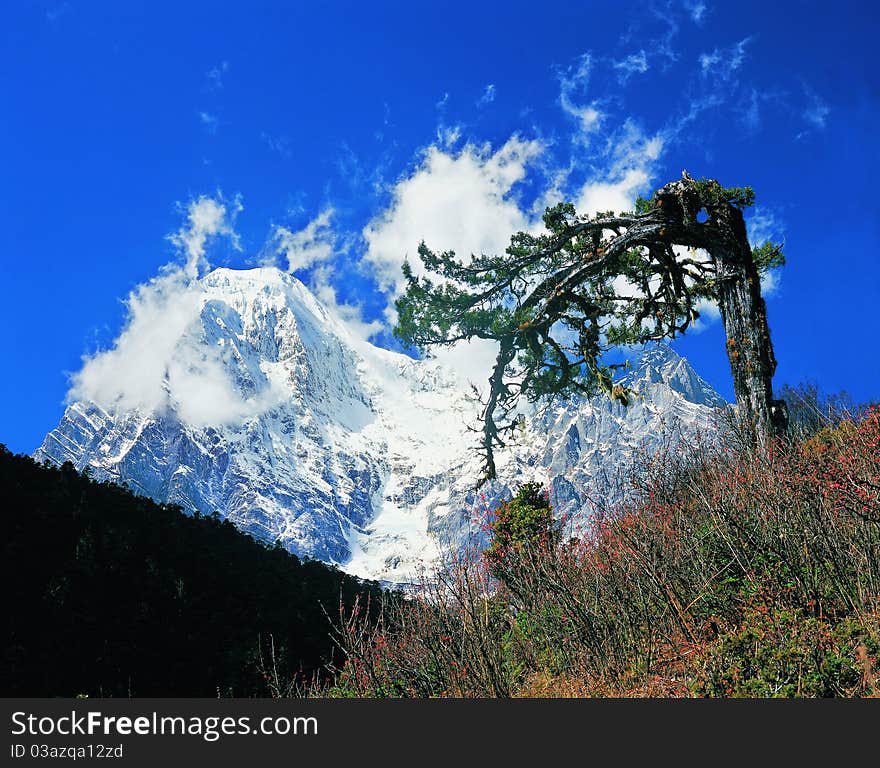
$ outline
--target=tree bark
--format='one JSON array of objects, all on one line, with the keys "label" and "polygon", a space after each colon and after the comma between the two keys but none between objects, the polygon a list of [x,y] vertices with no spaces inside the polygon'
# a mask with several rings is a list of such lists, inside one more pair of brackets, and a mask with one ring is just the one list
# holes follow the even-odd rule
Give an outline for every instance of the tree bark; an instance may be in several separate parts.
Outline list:
[{"label": "tree bark", "polygon": [[715,261],[718,303],[727,338],[726,347],[742,424],[750,443],[760,446],[766,445],[769,439],[785,434],[787,415],[784,403],[773,399],[772,380],[776,366],[766,315],[766,306],[760,290],[760,276],[753,259],[742,212],[728,203],[708,211],[709,222],[722,237],[723,245],[716,247],[711,255]]}]

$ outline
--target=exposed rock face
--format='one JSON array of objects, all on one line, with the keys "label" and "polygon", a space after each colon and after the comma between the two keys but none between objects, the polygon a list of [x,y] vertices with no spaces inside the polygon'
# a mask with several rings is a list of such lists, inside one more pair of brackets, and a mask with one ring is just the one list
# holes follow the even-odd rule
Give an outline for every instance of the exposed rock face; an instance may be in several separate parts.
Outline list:
[{"label": "exposed rock face", "polygon": [[226,423],[194,424],[181,418],[176,394],[170,386],[165,406],[147,411],[75,401],[35,454],[35,459],[90,467],[94,477],[128,484],[133,490],[191,511],[217,512],[261,540],[280,541],[291,551],[339,565],[354,574],[392,581],[405,581],[446,546],[459,546],[478,526],[474,520],[484,507],[509,494],[520,483],[535,479],[549,484],[556,511],[584,517],[593,509],[591,500],[615,493],[615,477],[638,446],[653,447],[671,430],[711,432],[725,401],[673,350],[660,346],[642,353],[626,380],[638,394],[628,408],[601,398],[560,403],[528,416],[518,443],[498,455],[498,479],[475,494],[473,487],[480,470],[472,427],[475,410],[449,372],[436,362],[414,360],[353,338],[296,279],[271,267],[244,271],[218,269],[200,280],[200,312],[177,342],[189,359],[208,360],[226,377],[223,384],[240,402],[235,418]]}]

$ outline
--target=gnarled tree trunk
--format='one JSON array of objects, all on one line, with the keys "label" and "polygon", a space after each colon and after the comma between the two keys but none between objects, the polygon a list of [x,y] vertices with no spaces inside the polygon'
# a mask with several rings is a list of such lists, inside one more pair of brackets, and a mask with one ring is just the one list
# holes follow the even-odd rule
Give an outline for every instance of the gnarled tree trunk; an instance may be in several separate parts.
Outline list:
[{"label": "gnarled tree trunk", "polygon": [[718,302],[727,337],[726,347],[732,373],[734,389],[743,426],[753,444],[762,445],[771,437],[785,433],[787,418],[784,403],[773,399],[772,379],[776,366],[766,315],[765,303],[760,291],[760,276],[752,256],[742,212],[732,205],[725,204],[709,211],[709,222],[722,237],[722,244],[712,249],[716,272]]},{"label": "gnarled tree trunk", "polygon": [[[727,336],[726,346],[741,421],[747,441],[753,445],[765,445],[770,438],[783,435],[787,426],[787,415],[784,403],[773,399],[772,380],[776,366],[766,315],[766,308],[760,287],[760,276],[749,241],[741,208],[717,194],[722,188],[714,181],[696,182],[684,171],[680,181],[670,182],[656,192],[655,197],[666,218],[675,225],[673,236],[677,242],[703,248],[709,253],[715,268],[715,292]],[[703,223],[698,222],[698,212],[703,209],[709,218]]]}]

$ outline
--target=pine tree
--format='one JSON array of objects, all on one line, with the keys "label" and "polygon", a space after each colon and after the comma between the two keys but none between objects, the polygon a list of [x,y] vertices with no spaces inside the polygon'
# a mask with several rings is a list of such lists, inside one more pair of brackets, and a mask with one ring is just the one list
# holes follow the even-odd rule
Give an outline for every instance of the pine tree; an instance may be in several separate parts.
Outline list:
[{"label": "pine tree", "polygon": [[483,553],[492,575],[504,583],[516,593],[521,570],[534,570],[534,561],[550,559],[561,538],[560,524],[554,518],[548,494],[539,483],[527,483],[519,487],[512,500],[500,502],[489,525],[491,536],[491,544]]},{"label": "pine tree", "polygon": [[498,352],[483,405],[481,449],[485,458],[485,479],[495,478],[494,450],[517,425],[515,410],[519,400],[602,392],[626,405],[630,394],[613,379],[616,366],[602,362],[609,348],[675,337],[686,332],[697,317],[700,301],[715,300],[721,312],[734,387],[747,437],[757,445],[786,429],[784,403],[773,399],[772,380],[776,365],[760,285],[761,273],[785,263],[779,246],[769,242],[755,248],[749,245],[742,210],[755,202],[751,187],[724,188],[716,180],[694,180],[684,171],[682,178],[658,189],[650,200],[638,199],[635,212],[578,216],[572,203],[562,203],[544,212],[545,234],[515,233],[504,254],[459,259],[453,251],[434,252],[422,241],[417,252],[427,275],[417,276],[408,262],[403,265],[408,288],[397,302],[397,338],[424,351],[476,338],[498,342]]}]

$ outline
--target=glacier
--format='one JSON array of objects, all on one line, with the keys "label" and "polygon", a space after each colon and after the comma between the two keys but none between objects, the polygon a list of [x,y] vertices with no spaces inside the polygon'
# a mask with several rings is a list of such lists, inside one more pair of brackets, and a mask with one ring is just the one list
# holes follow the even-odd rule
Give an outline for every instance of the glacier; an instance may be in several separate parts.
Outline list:
[{"label": "glacier", "polygon": [[555,402],[527,410],[518,438],[497,454],[498,479],[475,490],[481,462],[475,450],[478,410],[452,371],[436,360],[418,360],[373,345],[353,335],[298,279],[271,266],[248,270],[216,269],[198,280],[198,312],[174,344],[182,359],[216,367],[241,406],[229,419],[206,424],[184,419],[180,405],[184,396],[166,376],[163,403],[149,408],[84,400],[69,403],[60,422],[33,455],[36,460],[88,468],[94,478],[124,484],[136,492],[195,513],[218,514],[261,541],[279,542],[297,555],[320,559],[355,575],[391,583],[408,582],[444,555],[480,535],[483,512],[529,480],[547,485],[555,511],[573,521],[588,519],[597,506],[621,494],[619,476],[639,452],[655,450],[666,440],[714,432],[728,403],[669,346],[658,345],[641,350],[622,379],[635,394],[627,408],[602,396]]}]

